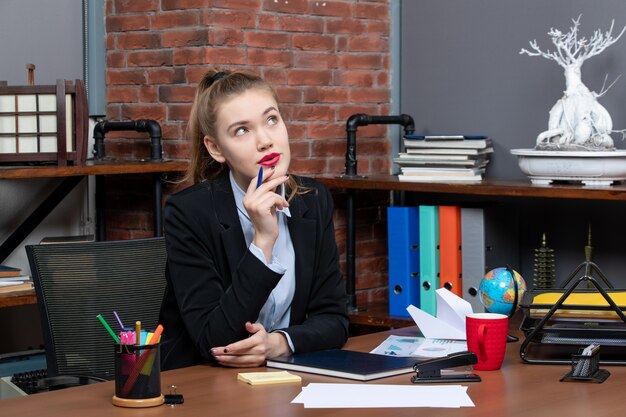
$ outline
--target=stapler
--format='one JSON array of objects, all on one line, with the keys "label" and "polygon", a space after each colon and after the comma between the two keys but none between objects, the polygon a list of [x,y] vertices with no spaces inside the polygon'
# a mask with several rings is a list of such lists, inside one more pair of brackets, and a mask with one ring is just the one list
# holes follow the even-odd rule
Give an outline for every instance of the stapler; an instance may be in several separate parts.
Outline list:
[{"label": "stapler", "polygon": [[419,362],[414,365],[416,375],[411,378],[411,382],[416,383],[458,382],[481,382],[480,376],[471,373],[465,374],[460,373],[458,374],[442,375],[441,370],[472,365],[477,363],[477,358],[474,352],[467,351],[450,354],[444,357],[431,359]]}]

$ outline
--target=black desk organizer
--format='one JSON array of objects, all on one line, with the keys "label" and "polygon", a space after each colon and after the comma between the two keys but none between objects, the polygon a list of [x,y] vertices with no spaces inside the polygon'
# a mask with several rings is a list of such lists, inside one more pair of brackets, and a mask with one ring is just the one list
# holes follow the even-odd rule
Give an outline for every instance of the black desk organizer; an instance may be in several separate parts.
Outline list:
[{"label": "black desk organizer", "polygon": [[584,355],[580,354],[572,355],[572,367],[571,371],[561,378],[560,382],[567,381],[590,381],[600,383],[604,382],[610,375],[610,372],[604,369],[599,368],[600,357],[599,349],[591,355]]},{"label": "black desk organizer", "polygon": [[[590,261],[585,261],[577,267],[560,288],[545,290],[532,290],[525,293],[520,306],[524,314],[520,329],[525,333],[525,339],[520,347],[520,357],[527,364],[570,364],[573,356],[579,353],[579,349],[593,343],[601,344],[603,351],[602,359],[597,362],[603,365],[626,365],[626,316],[623,311],[626,306],[619,306],[609,297],[607,290],[619,292],[624,289],[616,290],[596,264]],[[591,317],[563,320],[555,320],[554,315],[560,309],[564,310],[597,311],[613,311],[617,316],[617,320],[595,319]],[[575,291],[579,293],[600,293],[609,305],[563,305],[567,297]],[[563,293],[555,304],[533,304],[534,297],[542,292]],[[531,317],[531,310],[549,310],[542,318]],[[590,288],[577,288],[583,283],[590,284]],[[607,289],[605,289],[594,276],[597,276]],[[582,270],[582,276],[576,278]]]}]

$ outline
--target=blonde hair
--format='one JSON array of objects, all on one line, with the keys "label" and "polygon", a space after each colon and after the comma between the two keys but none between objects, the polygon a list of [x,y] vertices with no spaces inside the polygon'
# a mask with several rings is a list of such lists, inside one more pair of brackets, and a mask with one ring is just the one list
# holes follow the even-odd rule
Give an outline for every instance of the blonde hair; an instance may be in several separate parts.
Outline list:
[{"label": "blonde hair", "polygon": [[[221,103],[228,98],[239,95],[251,89],[263,89],[271,93],[277,104],[279,103],[276,91],[263,79],[257,75],[243,72],[237,72],[216,68],[212,68],[205,73],[197,88],[191,111],[188,127],[188,133],[192,142],[191,159],[187,173],[183,181],[190,181],[195,184],[215,178],[224,168],[224,164],[220,163],[212,158],[204,144],[204,136],[217,137],[216,127],[217,117],[217,111]],[[287,185],[289,191],[288,201],[301,191],[294,178],[290,176]]]}]

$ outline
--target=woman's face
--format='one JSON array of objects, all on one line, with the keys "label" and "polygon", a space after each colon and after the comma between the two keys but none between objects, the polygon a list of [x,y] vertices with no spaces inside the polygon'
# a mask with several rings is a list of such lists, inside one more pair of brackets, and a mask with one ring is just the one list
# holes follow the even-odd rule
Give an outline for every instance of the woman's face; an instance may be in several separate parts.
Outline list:
[{"label": "woman's face", "polygon": [[205,146],[213,158],[220,163],[227,163],[237,183],[243,190],[247,189],[252,179],[257,177],[261,165],[265,172],[265,180],[287,174],[291,159],[287,130],[279,111],[278,106],[270,90],[259,88],[248,90],[240,95],[227,99],[217,106],[216,131],[216,138],[205,136],[204,141]]}]

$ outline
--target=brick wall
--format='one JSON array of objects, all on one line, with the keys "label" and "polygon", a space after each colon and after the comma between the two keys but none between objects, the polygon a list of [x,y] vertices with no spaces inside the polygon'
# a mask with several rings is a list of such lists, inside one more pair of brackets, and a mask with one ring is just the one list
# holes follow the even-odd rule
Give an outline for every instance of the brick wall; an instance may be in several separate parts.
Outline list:
[{"label": "brick wall", "polygon": [[[346,145],[345,122],[354,112],[381,115],[390,114],[390,13],[388,1],[234,0],[106,0],[107,90],[107,119],[114,120],[147,118],[159,120],[163,131],[165,158],[188,159],[189,149],[185,128],[196,84],[210,64],[255,71],[275,85],[281,101],[281,111],[287,123],[292,147],[292,172],[300,174],[338,174],[343,172]],[[365,193],[359,200],[357,243],[358,301],[386,296],[386,228],[378,203],[386,204],[386,193]],[[150,202],[151,184],[146,177],[107,178],[108,238],[124,238],[152,235],[152,219]],[[358,129],[358,169],[360,173],[388,173],[390,145],[385,126],[369,126]],[[107,134],[107,156],[142,158],[150,155],[144,134],[120,134]],[[343,257],[345,245],[345,213],[342,193],[336,193],[336,222],[338,243]]]}]

